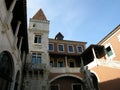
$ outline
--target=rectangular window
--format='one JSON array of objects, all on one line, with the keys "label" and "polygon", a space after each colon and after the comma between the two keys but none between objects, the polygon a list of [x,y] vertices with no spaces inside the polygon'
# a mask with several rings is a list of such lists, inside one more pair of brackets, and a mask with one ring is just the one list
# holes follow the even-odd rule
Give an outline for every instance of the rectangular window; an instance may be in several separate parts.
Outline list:
[{"label": "rectangular window", "polygon": [[54,66],[53,61],[50,61],[50,66],[53,67]]},{"label": "rectangular window", "polygon": [[82,85],[78,83],[72,85],[73,87],[72,86],[73,89],[71,90],[83,90],[82,87]]},{"label": "rectangular window", "polygon": [[68,45],[68,52],[74,52],[74,49],[72,45]]},{"label": "rectangular window", "polygon": [[57,67],[58,66],[59,67],[63,67],[63,61],[58,61]]},{"label": "rectangular window", "polygon": [[82,53],[83,51],[83,50],[82,46],[77,46],[77,49],[78,53]]},{"label": "rectangular window", "polygon": [[58,51],[59,51],[63,52],[64,50],[64,48],[62,44],[59,44],[58,47]]},{"label": "rectangular window", "polygon": [[110,46],[109,45],[106,49],[106,52],[109,57],[113,55],[113,53]]},{"label": "rectangular window", "polygon": [[33,65],[35,63],[41,63],[42,59],[41,61],[41,54],[39,53],[32,53],[32,61]]},{"label": "rectangular window", "polygon": [[54,50],[54,48],[53,44],[49,44],[49,50],[52,51]]},{"label": "rectangular window", "polygon": [[70,62],[69,61],[70,67],[74,67],[74,62]]},{"label": "rectangular window", "polygon": [[36,43],[40,44],[41,42],[41,35],[35,35],[34,39],[34,43]]},{"label": "rectangular window", "polygon": [[58,85],[51,85],[50,88],[50,90],[59,90],[59,89]]}]

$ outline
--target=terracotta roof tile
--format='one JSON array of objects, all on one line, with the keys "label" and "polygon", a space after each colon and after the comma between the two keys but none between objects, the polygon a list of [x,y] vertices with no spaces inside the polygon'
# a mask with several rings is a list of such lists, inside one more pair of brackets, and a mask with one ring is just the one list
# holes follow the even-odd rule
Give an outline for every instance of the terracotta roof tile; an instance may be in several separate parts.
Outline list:
[{"label": "terracotta roof tile", "polygon": [[43,9],[39,9],[37,13],[33,16],[33,19],[42,20],[47,20],[47,19],[43,11],[41,10]]}]

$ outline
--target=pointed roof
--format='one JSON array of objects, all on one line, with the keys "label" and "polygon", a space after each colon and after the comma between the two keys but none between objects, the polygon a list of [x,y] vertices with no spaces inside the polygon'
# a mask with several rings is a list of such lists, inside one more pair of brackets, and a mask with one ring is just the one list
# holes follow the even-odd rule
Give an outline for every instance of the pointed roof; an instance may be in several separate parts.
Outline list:
[{"label": "pointed roof", "polygon": [[63,40],[64,36],[59,32],[55,37],[55,39],[59,40]]},{"label": "pointed roof", "polygon": [[47,20],[47,19],[42,9],[39,9],[37,13],[33,16],[33,19],[42,20]]}]

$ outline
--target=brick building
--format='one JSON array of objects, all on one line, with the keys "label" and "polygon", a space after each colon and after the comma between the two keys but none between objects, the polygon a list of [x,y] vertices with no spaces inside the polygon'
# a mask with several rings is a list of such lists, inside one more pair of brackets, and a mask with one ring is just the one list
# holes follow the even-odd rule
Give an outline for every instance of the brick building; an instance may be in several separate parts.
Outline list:
[{"label": "brick building", "polygon": [[100,90],[120,90],[120,85],[119,87],[120,79],[120,55],[119,57],[120,51],[120,47],[119,49],[120,43],[120,25],[118,25],[118,26],[102,39],[98,44],[99,45],[103,45],[104,47],[105,55],[104,55],[100,58],[99,59],[95,56],[98,54],[95,54],[94,58],[94,62],[92,62],[89,64],[88,65],[92,66],[91,71],[95,72],[98,78],[99,84],[99,86]]}]

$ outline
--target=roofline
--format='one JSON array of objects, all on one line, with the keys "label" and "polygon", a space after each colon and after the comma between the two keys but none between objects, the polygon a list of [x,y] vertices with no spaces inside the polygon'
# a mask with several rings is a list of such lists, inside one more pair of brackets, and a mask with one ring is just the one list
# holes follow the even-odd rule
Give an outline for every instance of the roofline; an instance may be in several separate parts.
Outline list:
[{"label": "roofline", "polygon": [[110,37],[117,31],[120,29],[120,24],[115,28],[108,34],[100,41],[99,40],[98,45],[100,45],[104,42]]},{"label": "roofline", "polygon": [[60,41],[72,42],[77,42],[75,43],[79,42],[77,43],[83,43],[87,44],[87,42],[78,41],[66,40],[58,40],[50,38],[49,39],[49,40]]}]

